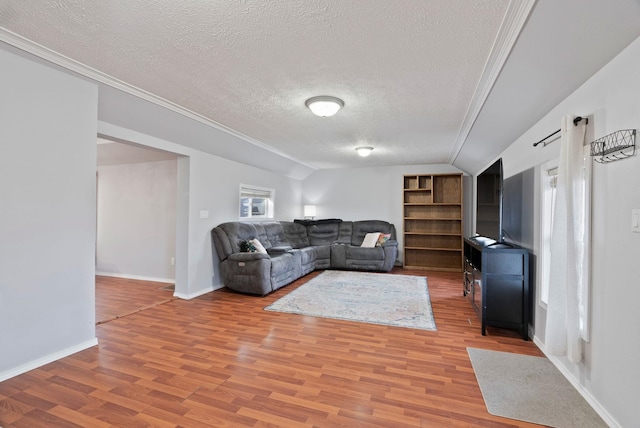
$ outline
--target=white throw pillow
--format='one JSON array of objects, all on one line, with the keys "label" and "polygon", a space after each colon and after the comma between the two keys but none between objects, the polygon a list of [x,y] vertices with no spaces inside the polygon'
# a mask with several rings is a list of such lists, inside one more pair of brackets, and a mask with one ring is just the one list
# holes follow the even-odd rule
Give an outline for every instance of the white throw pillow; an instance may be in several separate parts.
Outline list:
[{"label": "white throw pillow", "polygon": [[255,247],[257,252],[265,254],[267,254],[267,252],[263,245],[262,245],[258,239],[253,239],[249,242]]},{"label": "white throw pillow", "polygon": [[375,233],[367,233],[364,238],[363,243],[362,241],[361,247],[366,248],[373,248],[375,247],[377,242],[380,235],[380,231]]}]

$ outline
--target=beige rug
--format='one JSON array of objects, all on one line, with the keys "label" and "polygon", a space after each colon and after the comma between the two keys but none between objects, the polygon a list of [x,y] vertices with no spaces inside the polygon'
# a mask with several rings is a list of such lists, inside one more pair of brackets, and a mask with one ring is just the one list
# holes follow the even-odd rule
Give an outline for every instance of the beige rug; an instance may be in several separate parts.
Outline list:
[{"label": "beige rug", "polygon": [[559,428],[590,428],[607,427],[607,425],[571,384],[547,358],[530,356],[471,348],[467,348],[473,368],[489,413],[493,415]]},{"label": "beige rug", "polygon": [[405,275],[327,270],[264,309],[269,311],[284,312],[313,316],[428,330],[436,330],[427,285],[426,277]]}]

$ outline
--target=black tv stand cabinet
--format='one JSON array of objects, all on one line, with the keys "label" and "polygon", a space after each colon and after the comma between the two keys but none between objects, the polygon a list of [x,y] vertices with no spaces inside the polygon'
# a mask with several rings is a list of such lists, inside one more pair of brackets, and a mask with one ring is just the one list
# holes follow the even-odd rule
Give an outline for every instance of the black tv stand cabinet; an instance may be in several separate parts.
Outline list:
[{"label": "black tv stand cabinet", "polygon": [[464,239],[464,274],[463,295],[468,297],[481,320],[482,335],[486,335],[486,326],[492,326],[506,328],[518,329],[523,339],[528,341],[528,327],[530,316],[530,303],[529,280],[530,267],[528,250],[510,244],[497,242],[489,238],[476,236]]}]

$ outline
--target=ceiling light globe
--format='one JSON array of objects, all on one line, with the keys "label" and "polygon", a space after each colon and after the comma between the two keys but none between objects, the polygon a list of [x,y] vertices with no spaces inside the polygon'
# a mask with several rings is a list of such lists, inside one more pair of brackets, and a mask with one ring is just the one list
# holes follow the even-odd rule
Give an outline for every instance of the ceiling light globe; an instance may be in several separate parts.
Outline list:
[{"label": "ceiling light globe", "polygon": [[357,153],[362,157],[366,157],[370,155],[373,149],[373,147],[363,146],[356,148]]},{"label": "ceiling light globe", "polygon": [[316,96],[318,97],[313,97],[307,100],[304,104],[316,115],[322,117],[327,117],[335,115],[344,105],[344,102],[340,99],[335,97],[327,96]]}]

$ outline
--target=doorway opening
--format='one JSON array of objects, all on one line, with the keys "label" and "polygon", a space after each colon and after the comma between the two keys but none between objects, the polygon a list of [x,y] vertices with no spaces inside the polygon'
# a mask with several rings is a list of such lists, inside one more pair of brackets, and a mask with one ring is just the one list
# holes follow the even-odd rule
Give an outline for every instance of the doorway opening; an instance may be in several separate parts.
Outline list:
[{"label": "doorway opening", "polygon": [[176,286],[176,266],[187,254],[178,254],[177,233],[181,229],[179,223],[178,166],[181,155],[129,142],[97,136],[96,189],[96,324],[122,317],[140,310],[173,300]]}]

